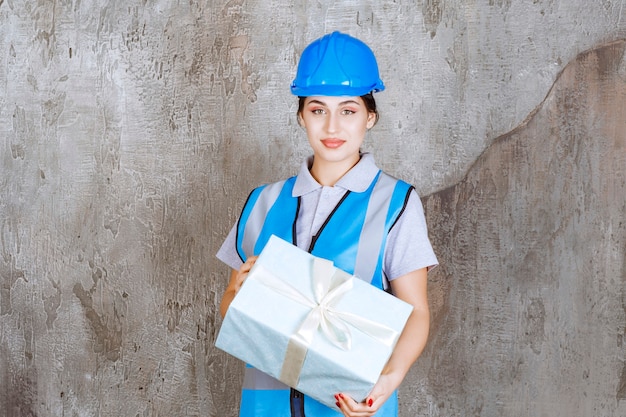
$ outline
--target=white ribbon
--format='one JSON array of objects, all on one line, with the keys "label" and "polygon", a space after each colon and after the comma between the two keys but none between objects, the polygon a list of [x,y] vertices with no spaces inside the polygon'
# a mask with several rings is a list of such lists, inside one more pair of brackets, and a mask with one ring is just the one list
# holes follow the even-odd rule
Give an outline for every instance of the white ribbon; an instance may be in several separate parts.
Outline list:
[{"label": "white ribbon", "polygon": [[296,332],[290,337],[279,380],[292,387],[296,387],[308,348],[311,344],[317,330],[320,329],[323,335],[334,345],[344,350],[351,349],[351,332],[348,325],[352,326],[378,341],[388,346],[392,347],[399,335],[397,331],[384,325],[348,312],[338,310],[335,306],[344,294],[352,289],[355,278],[334,268],[332,261],[314,257],[312,282],[315,299],[311,300],[287,282],[276,277],[260,264],[255,265],[255,269],[262,269],[255,275],[256,280],[274,291],[310,308],[311,310],[301,324]]}]

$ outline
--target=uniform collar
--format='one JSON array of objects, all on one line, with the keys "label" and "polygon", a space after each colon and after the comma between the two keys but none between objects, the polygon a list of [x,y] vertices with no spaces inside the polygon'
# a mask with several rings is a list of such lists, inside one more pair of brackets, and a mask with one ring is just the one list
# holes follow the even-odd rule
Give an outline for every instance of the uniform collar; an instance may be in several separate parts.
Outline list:
[{"label": "uniform collar", "polygon": [[[380,170],[376,165],[373,155],[369,153],[362,153],[359,162],[338,181],[334,187],[339,187],[354,192],[362,192],[366,191]],[[322,187],[312,176],[309,170],[312,165],[313,160],[313,156],[309,156],[302,164],[293,189],[293,196],[298,197],[318,189]]]}]

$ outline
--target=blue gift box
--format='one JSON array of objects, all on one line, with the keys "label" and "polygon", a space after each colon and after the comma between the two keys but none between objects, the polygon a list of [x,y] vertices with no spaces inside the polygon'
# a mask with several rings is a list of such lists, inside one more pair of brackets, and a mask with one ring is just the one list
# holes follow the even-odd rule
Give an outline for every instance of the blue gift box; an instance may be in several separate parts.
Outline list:
[{"label": "blue gift box", "polygon": [[229,307],[216,340],[217,347],[290,386],[331,407],[335,407],[335,393],[346,393],[359,402],[365,399],[380,375],[412,310],[411,305],[333,266],[331,262],[314,256],[273,235],[264,248],[244,283]]}]

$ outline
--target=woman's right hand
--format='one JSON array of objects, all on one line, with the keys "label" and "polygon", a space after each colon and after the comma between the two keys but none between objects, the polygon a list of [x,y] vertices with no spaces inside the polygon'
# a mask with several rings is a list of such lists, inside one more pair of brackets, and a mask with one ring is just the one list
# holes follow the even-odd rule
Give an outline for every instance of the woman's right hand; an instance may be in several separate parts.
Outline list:
[{"label": "woman's right hand", "polygon": [[250,256],[241,266],[238,270],[232,270],[230,280],[222,298],[220,306],[220,312],[223,318],[225,316],[230,304],[241,287],[254,263],[256,262],[257,256]]},{"label": "woman's right hand", "polygon": [[232,284],[235,294],[238,292],[255,262],[259,256],[251,256],[243,263],[238,271],[233,270],[233,274],[231,274],[231,282],[229,282],[229,288]]}]

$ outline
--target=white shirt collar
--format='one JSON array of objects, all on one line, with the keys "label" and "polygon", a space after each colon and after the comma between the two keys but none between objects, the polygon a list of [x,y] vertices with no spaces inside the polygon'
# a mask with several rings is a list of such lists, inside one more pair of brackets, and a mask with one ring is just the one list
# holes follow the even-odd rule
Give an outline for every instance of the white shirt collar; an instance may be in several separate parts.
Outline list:
[{"label": "white shirt collar", "polygon": [[[373,155],[369,153],[363,153],[358,163],[334,185],[353,192],[362,192],[366,191],[380,170],[376,165]],[[323,187],[312,176],[309,170],[312,165],[313,160],[313,156],[309,156],[301,165],[293,191],[293,196],[298,197]]]}]

